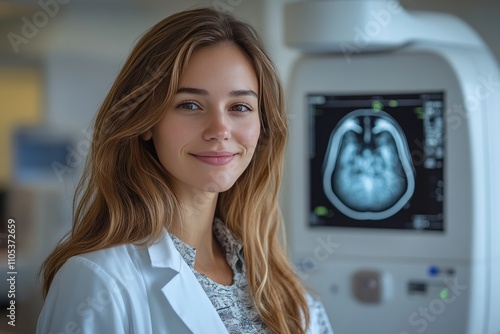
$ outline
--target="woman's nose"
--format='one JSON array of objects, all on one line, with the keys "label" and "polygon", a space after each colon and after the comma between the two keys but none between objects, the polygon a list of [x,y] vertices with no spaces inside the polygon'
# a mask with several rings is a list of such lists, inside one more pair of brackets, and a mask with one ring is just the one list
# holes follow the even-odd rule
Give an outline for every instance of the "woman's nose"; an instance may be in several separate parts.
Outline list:
[{"label": "woman's nose", "polygon": [[231,136],[230,127],[228,116],[226,112],[218,111],[216,112],[210,113],[207,116],[207,124],[203,136],[205,140],[214,140],[221,141],[230,139]]}]

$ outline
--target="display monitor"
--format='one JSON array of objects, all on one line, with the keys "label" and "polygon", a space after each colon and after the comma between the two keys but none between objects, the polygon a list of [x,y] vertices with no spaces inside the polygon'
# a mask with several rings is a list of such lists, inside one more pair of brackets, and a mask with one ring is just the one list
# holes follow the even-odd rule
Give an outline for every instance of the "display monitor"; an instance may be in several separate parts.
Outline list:
[{"label": "display monitor", "polygon": [[88,148],[84,145],[76,146],[72,137],[66,133],[60,131],[56,131],[42,126],[40,127],[23,127],[16,129],[13,135],[14,167],[14,177],[15,181],[20,183],[61,182],[66,177],[77,174],[72,172],[84,164],[84,160],[86,156]]},{"label": "display monitor", "polygon": [[423,230],[444,231],[444,194],[445,181],[443,173],[446,155],[445,144],[444,92],[413,92],[400,94],[327,95],[323,94],[311,94],[307,96],[309,115],[309,154],[310,206],[309,225],[314,226],[329,226],[363,228]]}]

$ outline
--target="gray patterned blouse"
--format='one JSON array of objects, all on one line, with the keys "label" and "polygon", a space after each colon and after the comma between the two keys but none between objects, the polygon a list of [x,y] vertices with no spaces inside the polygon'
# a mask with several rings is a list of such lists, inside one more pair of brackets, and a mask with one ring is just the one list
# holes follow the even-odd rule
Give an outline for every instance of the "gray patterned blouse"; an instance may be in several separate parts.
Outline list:
[{"label": "gray patterned blouse", "polygon": [[[229,333],[234,334],[268,333],[267,329],[252,305],[247,290],[247,280],[244,262],[241,242],[235,238],[223,222],[219,219],[215,219],[213,229],[214,235],[224,250],[227,262],[233,271],[233,285],[227,286],[215,282],[203,274],[198,272],[194,268],[196,250],[185,243],[175,236],[170,234],[175,246],[185,261],[193,271],[200,284],[213,304]],[[313,334],[333,334],[325,309],[319,300],[308,298],[309,304],[311,321],[317,323],[321,332]]]}]

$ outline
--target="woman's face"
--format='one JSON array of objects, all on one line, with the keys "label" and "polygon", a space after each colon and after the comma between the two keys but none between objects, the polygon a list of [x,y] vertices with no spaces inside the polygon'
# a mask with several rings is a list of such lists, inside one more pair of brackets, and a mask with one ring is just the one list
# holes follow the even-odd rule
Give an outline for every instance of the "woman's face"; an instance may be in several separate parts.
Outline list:
[{"label": "woman's face", "polygon": [[161,163],[174,178],[177,187],[195,189],[208,192],[222,192],[228,190],[246,169],[252,159],[260,134],[260,123],[258,99],[258,81],[254,70],[249,60],[240,48],[234,44],[227,42],[199,49],[193,55],[188,64],[172,103],[158,124],[153,128],[152,136],[156,151]]}]

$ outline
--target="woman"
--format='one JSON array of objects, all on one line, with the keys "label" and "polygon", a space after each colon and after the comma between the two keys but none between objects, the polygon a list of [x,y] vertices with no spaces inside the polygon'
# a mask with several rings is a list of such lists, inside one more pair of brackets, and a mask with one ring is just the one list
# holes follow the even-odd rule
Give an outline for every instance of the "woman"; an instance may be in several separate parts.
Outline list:
[{"label": "woman", "polygon": [[42,333],[289,333],[332,333],[323,306],[307,295],[289,264],[277,237],[281,224],[277,200],[287,133],[282,88],[274,68],[254,30],[228,14],[209,9],[195,9],[169,16],[149,30],[138,43],[115,82],[96,117],[91,151],[84,176],[78,187],[73,228],[68,238],[58,245],[42,266],[46,300],[38,321],[37,332]]}]

